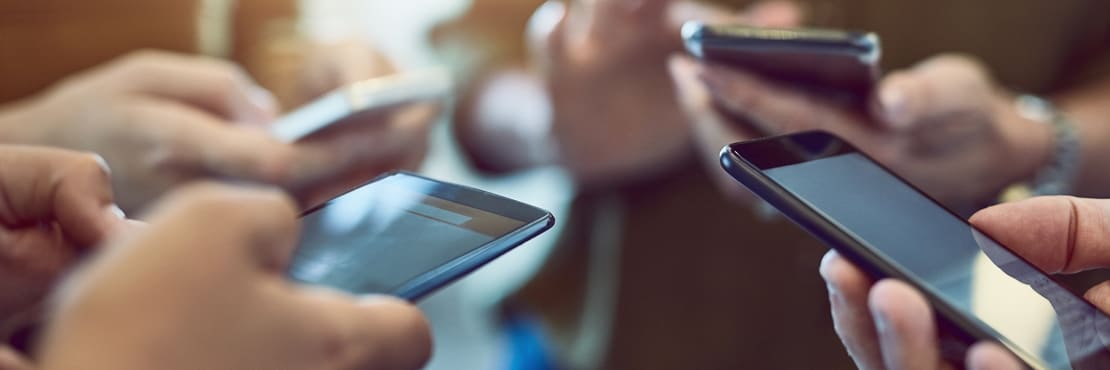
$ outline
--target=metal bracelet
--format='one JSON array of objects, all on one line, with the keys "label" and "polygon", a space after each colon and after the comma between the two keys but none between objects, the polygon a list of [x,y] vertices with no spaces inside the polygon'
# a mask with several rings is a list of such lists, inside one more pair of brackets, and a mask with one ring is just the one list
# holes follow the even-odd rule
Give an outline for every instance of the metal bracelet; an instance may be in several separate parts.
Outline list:
[{"label": "metal bracelet", "polygon": [[1075,180],[1078,174],[1080,158],[1080,141],[1077,129],[1073,121],[1063,114],[1048,100],[1032,95],[1022,95],[1017,98],[1015,103],[1018,113],[1023,117],[1050,125],[1053,131],[1054,139],[1053,151],[1050,161],[1038,171],[1030,185],[1032,195],[1057,195],[1072,194]]}]

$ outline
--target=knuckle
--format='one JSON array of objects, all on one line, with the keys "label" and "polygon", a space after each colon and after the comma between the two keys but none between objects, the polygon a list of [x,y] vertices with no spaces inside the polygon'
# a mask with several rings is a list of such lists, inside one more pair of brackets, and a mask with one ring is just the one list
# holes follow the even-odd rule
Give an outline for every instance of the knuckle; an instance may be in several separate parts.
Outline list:
[{"label": "knuckle", "polygon": [[122,69],[134,73],[148,71],[151,66],[165,63],[174,57],[168,52],[151,49],[144,49],[131,52],[119,59],[118,67]]},{"label": "knuckle", "polygon": [[75,155],[71,167],[72,171],[79,173],[80,175],[98,179],[103,182],[108,182],[110,178],[110,168],[106,160],[98,154],[91,152],[79,153]]},{"label": "knuckle", "polygon": [[249,81],[247,72],[237,64],[223,60],[217,59],[206,58],[200,59],[202,68],[207,70],[214,84],[218,85],[221,91],[227,93],[241,88],[245,81]]},{"label": "knuckle", "polygon": [[[359,368],[373,363],[384,364],[391,368],[419,368],[431,356],[432,340],[428,322],[418,309],[407,303],[394,299],[374,303],[379,310],[388,311],[388,327],[382,331],[362,325],[350,325],[350,321],[334,321],[331,325],[320,325],[318,335],[318,353],[336,368]],[[356,304],[349,299],[344,299],[338,304],[351,305]]]}]

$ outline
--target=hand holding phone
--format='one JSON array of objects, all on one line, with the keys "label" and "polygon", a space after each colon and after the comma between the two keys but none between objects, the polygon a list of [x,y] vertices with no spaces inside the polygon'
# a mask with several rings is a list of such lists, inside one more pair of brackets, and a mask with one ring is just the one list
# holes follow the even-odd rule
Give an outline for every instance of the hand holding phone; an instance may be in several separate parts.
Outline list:
[{"label": "hand holding phone", "polygon": [[327,286],[354,294],[388,294],[411,300],[416,300],[465,275],[545,231],[553,225],[553,216],[546,211],[506,198],[478,190],[399,172],[386,175],[308,211],[302,216],[303,230],[301,243],[293,259],[289,274],[295,280],[310,284]]},{"label": "hand holding phone", "polygon": [[698,58],[703,60],[741,67],[779,81],[800,85],[804,88],[835,96],[844,96],[858,103],[867,101],[879,77],[880,42],[878,36],[873,33],[798,28],[787,29],[758,28],[739,25],[714,25],[691,21],[683,25],[682,34],[688,52]]},{"label": "hand holding phone", "polygon": [[[918,289],[936,312],[940,341],[939,354],[952,363],[962,364],[968,345],[982,340],[999,343],[1030,367],[1038,369],[1104,369],[1110,367],[1110,358],[1104,338],[1110,338],[1110,317],[1089,302],[1069,291],[1040,267],[1052,266],[1024,259],[1005,246],[992,236],[964,221],[842,139],[825,132],[812,131],[728,145],[721,151],[721,165],[736,179],[876,280],[894,277]],[[1023,310],[1021,316],[1010,315],[1014,310]]]},{"label": "hand holding phone", "polygon": [[420,369],[431,353],[430,333],[426,319],[413,304],[388,297],[362,297],[293,284],[282,273],[282,267],[289,261],[298,230],[294,204],[280,191],[209,184],[188,186],[164,198],[149,216],[149,226],[115,238],[79,269],[72,272],[54,298],[45,338],[35,353],[35,369],[150,369],[173,370],[216,369]]},{"label": "hand holding phone", "polygon": [[295,142],[334,125],[351,120],[362,114],[372,113],[404,103],[439,100],[449,96],[452,86],[451,76],[444,68],[431,68],[395,74],[354,83],[335,90],[291,112],[279,119],[271,126],[270,131],[273,136],[285,142]]}]

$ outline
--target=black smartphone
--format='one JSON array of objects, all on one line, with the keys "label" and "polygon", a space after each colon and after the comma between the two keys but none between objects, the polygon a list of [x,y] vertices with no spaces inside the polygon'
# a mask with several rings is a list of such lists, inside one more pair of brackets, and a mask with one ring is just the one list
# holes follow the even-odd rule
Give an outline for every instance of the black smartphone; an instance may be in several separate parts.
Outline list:
[{"label": "black smartphone", "polygon": [[1110,369],[1110,358],[1102,338],[1110,338],[1110,319],[1092,305],[943,206],[842,139],[825,132],[813,131],[732,144],[722,149],[721,164],[728,173],[805,230],[833,248],[874,277],[903,279],[923,292],[937,312],[944,358],[960,365],[968,345],[980,340],[998,341],[1033,369]]},{"label": "black smartphone", "polygon": [[288,275],[294,280],[314,285],[322,285],[355,294],[388,294],[415,301],[482,266],[552,227],[555,219],[549,212],[511,199],[476,189],[435,180],[404,172],[388,174],[305,212],[302,217],[302,240],[294,256]]},{"label": "black smartphone", "polygon": [[875,33],[812,29],[782,29],[760,28],[728,24],[707,24],[695,21],[683,24],[682,33],[687,51],[699,59],[742,67],[773,79],[794,84],[832,96],[841,97],[854,103],[864,102],[871,93],[879,77],[879,61],[881,53],[879,37]]}]

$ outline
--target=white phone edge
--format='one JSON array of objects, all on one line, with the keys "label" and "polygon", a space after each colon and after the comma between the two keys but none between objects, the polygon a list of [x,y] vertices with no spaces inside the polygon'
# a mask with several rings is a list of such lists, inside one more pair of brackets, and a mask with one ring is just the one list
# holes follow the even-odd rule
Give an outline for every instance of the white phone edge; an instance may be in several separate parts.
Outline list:
[{"label": "white phone edge", "polygon": [[274,122],[270,128],[270,134],[275,138],[284,142],[294,142],[343,120],[347,117],[365,111],[378,109],[409,102],[440,99],[449,95],[453,87],[451,75],[446,68],[436,67],[398,73],[353,83],[335,90],[285,115]]}]

